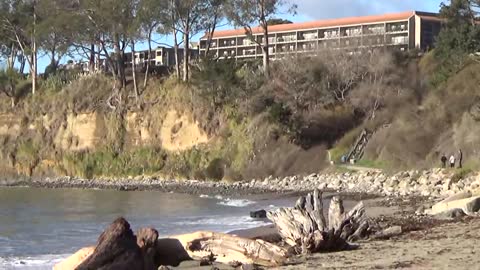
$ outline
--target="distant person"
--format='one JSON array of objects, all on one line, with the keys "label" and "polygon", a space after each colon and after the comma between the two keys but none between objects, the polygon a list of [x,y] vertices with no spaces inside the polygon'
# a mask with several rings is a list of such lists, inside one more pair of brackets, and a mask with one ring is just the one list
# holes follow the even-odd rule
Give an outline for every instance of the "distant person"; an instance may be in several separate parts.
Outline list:
[{"label": "distant person", "polygon": [[463,165],[463,153],[461,149],[459,149],[458,154],[458,168],[461,169],[462,169]]},{"label": "distant person", "polygon": [[450,157],[449,161],[450,163],[450,168],[455,168],[455,166],[456,160],[454,155],[452,154]]},{"label": "distant person", "polygon": [[441,158],[442,168],[446,168],[447,160],[447,158],[445,154],[443,154]]}]

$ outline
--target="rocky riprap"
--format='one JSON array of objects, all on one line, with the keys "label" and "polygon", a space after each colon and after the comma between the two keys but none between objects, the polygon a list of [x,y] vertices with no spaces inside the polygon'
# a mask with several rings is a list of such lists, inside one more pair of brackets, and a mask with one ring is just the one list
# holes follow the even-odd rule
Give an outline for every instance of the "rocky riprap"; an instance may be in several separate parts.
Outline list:
[{"label": "rocky riprap", "polygon": [[243,195],[250,194],[296,192],[308,192],[316,189],[341,192],[364,193],[375,195],[394,196],[418,196],[439,198],[440,197],[447,197],[462,191],[468,191],[475,192],[480,186],[480,177],[476,174],[458,180],[453,171],[439,169],[434,169],[423,171],[410,171],[402,172],[391,175],[376,171],[367,171],[324,174],[313,174],[304,177],[296,176],[279,178],[271,177],[261,180],[254,180],[231,183],[223,182],[199,181],[192,180],[186,181],[168,180],[143,176],[124,179],[117,179],[105,178],[88,180],[70,177],[48,178],[37,180],[10,180],[0,181],[0,186],[23,186],[53,188],[80,188],[113,189],[128,191],[137,190],[155,190],[169,192],[196,194]]},{"label": "rocky riprap", "polygon": [[356,172],[351,172],[319,175],[314,174],[304,177],[300,177],[296,176],[283,178],[276,178],[270,177],[262,181],[251,180],[247,185],[252,188],[269,188],[273,191],[280,190],[305,191],[310,191],[316,188],[341,192],[364,193],[391,196],[414,196],[433,197],[437,198],[450,196],[461,191],[469,191],[473,192],[479,189],[480,185],[480,179],[477,174],[466,177],[462,179],[455,179],[455,173],[447,170],[436,169],[421,171],[410,171],[402,172],[391,175],[381,172],[374,171]]}]

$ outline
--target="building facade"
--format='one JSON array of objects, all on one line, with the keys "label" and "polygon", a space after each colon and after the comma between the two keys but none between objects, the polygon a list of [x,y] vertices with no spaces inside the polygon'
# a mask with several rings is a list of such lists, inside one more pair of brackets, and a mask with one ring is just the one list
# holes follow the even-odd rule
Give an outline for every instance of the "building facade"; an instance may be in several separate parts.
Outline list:
[{"label": "building facade", "polygon": [[[171,67],[176,65],[175,52],[174,48],[168,47],[157,47],[150,54],[148,50],[136,51],[134,57],[134,61],[136,65],[140,67],[145,66],[149,60],[152,67]],[[192,45],[189,50],[190,54],[190,59],[193,60],[198,58],[198,46]],[[132,61],[132,53],[125,53],[125,64],[131,67]],[[184,55],[184,51],[183,47],[178,49],[179,57],[179,61],[183,63]]]},{"label": "building facade", "polygon": [[[286,54],[299,53],[312,53],[324,49],[334,49],[357,50],[362,48],[385,47],[406,51],[414,49],[427,50],[434,46],[435,38],[440,32],[442,21],[437,14],[414,11],[401,13],[327,20],[269,26],[269,52],[271,58],[279,58]],[[263,44],[263,32],[261,28],[252,28],[252,36],[247,36],[244,29],[216,31],[211,39],[210,48],[210,53],[219,58],[249,59],[262,57],[262,47],[258,44]],[[200,41],[200,55],[206,55],[208,36],[203,36]]]}]

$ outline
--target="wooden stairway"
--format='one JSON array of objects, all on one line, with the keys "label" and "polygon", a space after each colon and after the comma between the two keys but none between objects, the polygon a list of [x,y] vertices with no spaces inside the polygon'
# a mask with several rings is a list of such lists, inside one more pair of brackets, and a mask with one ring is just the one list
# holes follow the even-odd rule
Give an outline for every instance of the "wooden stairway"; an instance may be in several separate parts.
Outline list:
[{"label": "wooden stairway", "polygon": [[358,161],[359,160],[363,157],[365,149],[370,139],[373,134],[373,132],[371,132],[366,129],[364,129],[357,139],[356,142],[348,154],[345,161],[348,162],[353,159],[354,161]]}]

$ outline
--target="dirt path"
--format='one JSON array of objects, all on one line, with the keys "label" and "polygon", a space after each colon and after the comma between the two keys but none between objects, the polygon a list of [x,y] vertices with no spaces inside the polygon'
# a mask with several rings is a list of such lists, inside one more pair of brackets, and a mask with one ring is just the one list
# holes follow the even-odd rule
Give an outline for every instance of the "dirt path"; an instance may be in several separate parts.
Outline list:
[{"label": "dirt path", "polygon": [[478,245],[480,238],[480,219],[476,219],[457,223],[446,224],[426,231],[411,232],[398,238],[385,241],[376,241],[360,243],[360,248],[353,251],[325,254],[317,254],[313,256],[300,259],[302,264],[278,268],[282,270],[301,269],[470,269],[480,269],[480,257],[477,253],[480,249]]}]

